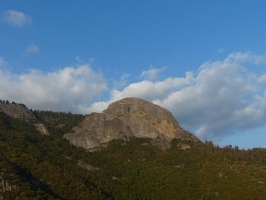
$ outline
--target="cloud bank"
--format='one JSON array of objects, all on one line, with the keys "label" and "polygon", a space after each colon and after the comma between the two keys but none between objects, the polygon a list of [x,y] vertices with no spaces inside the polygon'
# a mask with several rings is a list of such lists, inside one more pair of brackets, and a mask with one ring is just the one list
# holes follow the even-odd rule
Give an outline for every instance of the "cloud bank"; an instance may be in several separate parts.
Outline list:
[{"label": "cloud bank", "polygon": [[229,54],[223,61],[205,62],[195,73],[191,72],[187,72],[185,77],[169,77],[162,81],[153,81],[145,80],[130,84],[121,90],[112,90],[110,93],[111,99],[106,102],[95,102],[90,108],[91,111],[100,111],[113,101],[130,96],[136,96],[153,102],[170,110],[176,118],[182,127],[194,133],[201,139],[217,140],[222,136],[244,130],[248,130],[254,128],[265,125],[266,117],[266,90],[264,90],[266,82],[266,74],[259,75],[247,70],[247,66],[257,67],[266,63],[266,56],[255,55],[249,52],[243,54],[242,52]]},{"label": "cloud bank", "polygon": [[88,113],[87,105],[91,103],[93,99],[100,96],[107,88],[106,82],[101,74],[94,72],[87,64],[75,67],[69,67],[53,72],[46,73],[36,70],[32,70],[27,73],[18,75],[5,72],[0,70],[0,78],[1,82],[0,87],[0,98],[14,101],[25,104],[29,107],[33,109],[61,111],[79,113]]},{"label": "cloud bank", "polygon": [[[36,70],[32,70],[27,73],[21,74],[13,74],[0,70],[0,98],[23,103],[29,107],[35,109],[62,111],[86,114],[92,112],[99,112],[106,108],[112,102],[121,98],[133,96],[145,99],[162,106],[171,111],[182,127],[194,133],[201,139],[214,140],[218,139],[225,135],[260,127],[265,125],[266,119],[266,74],[262,73],[254,73],[255,70],[249,71],[248,68],[252,67],[253,69],[261,67],[266,63],[266,55],[256,55],[249,52],[245,53],[238,52],[230,54],[223,60],[219,61],[208,61],[202,64],[196,72],[188,72],[182,77],[169,77],[156,82],[157,73],[162,72],[166,68],[156,69],[154,68],[143,72],[139,75],[144,78],[141,81],[127,84],[130,80],[124,80],[130,76],[125,76],[121,79],[124,83],[118,88],[108,88],[108,82],[101,73],[94,72],[89,65],[82,65],[73,67],[69,67],[53,72],[46,73]],[[98,101],[104,95],[110,97],[105,101]],[[0,62],[7,62],[1,57]]]}]

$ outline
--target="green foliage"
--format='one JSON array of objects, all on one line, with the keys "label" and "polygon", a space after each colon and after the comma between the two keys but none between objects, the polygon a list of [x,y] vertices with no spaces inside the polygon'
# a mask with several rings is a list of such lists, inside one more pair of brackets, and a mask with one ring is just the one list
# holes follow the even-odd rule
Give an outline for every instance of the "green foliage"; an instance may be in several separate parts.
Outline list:
[{"label": "green foliage", "polygon": [[57,136],[61,139],[62,135],[68,132],[71,132],[71,129],[84,119],[84,115],[78,114],[66,113],[62,112],[42,111],[34,111],[34,115],[36,116],[38,120],[45,124],[48,128],[50,132],[53,136]]},{"label": "green foliage", "polygon": [[265,186],[266,182],[266,150],[261,148],[245,150],[230,146],[222,147],[215,146],[210,142],[200,143],[186,142],[192,147],[183,151],[178,144],[185,142],[176,139],[172,141],[172,149],[162,150],[151,145],[149,139],[133,138],[129,141],[115,140],[109,143],[107,147],[95,152],[88,152],[81,148],[76,148],[63,139],[62,135],[70,131],[72,127],[81,121],[84,116],[67,113],[57,113],[45,111],[34,111],[37,118],[47,126],[51,134],[50,136],[40,134],[33,125],[25,121],[13,119],[0,112],[0,184],[4,181],[12,186],[12,190],[3,192],[3,186],[0,187],[0,194],[5,199],[155,199],[240,199],[263,199],[266,194]]}]

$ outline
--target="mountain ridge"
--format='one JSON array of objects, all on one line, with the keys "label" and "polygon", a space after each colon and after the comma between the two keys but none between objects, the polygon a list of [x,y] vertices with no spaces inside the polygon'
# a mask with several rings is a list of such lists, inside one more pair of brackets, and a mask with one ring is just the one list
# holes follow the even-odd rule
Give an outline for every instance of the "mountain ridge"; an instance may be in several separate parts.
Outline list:
[{"label": "mountain ridge", "polygon": [[[72,144],[76,146],[91,150],[96,150],[106,146],[111,141],[115,139],[122,139],[127,141],[134,137],[139,138],[147,138],[151,139],[150,143],[153,145],[163,149],[167,149],[171,147],[171,141],[175,138],[196,142],[201,142],[197,137],[180,127],[178,123],[170,111],[160,106],[140,98],[132,97],[127,97],[111,103],[105,110],[100,113],[92,113],[85,116],[84,120],[72,128],[72,132],[67,133],[62,136]],[[24,104],[0,100],[0,112],[3,112],[16,119],[24,120],[33,124],[39,132],[46,135],[50,134],[48,125],[38,119],[38,111],[34,111],[30,109]]]},{"label": "mountain ridge", "polygon": [[[71,128],[76,126],[84,120],[85,116],[76,114],[45,111],[33,111],[36,119],[27,121],[22,119],[12,117],[0,111],[0,199],[34,199],[39,200],[62,199],[155,199],[240,199],[262,199],[266,194],[265,186],[266,182],[266,149],[260,148],[245,150],[230,145],[222,148],[209,142],[197,142],[175,138],[171,140],[171,148],[163,150],[152,144],[155,139],[133,137],[128,140],[119,139],[110,141],[106,147],[92,152],[85,149],[76,147],[63,138],[64,134],[70,132]],[[32,123],[43,122],[48,128],[50,135],[40,134]],[[120,118],[114,121],[119,122]]]}]

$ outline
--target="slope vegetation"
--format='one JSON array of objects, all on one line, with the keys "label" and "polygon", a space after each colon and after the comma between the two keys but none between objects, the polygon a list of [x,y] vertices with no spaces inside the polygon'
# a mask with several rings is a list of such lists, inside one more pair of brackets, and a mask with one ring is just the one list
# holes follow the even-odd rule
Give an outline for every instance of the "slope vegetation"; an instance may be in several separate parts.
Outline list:
[{"label": "slope vegetation", "polygon": [[[85,118],[81,115],[74,115],[70,113],[58,113],[47,111],[35,111],[33,121],[28,121],[13,118],[0,111],[0,199],[126,199],[240,199],[264,199],[266,195],[266,150],[259,148],[248,150],[242,150],[237,147],[228,146],[224,147],[214,146],[211,141],[203,143],[183,140],[176,138],[171,141],[171,148],[163,150],[151,144],[152,139],[144,138],[133,138],[129,140],[117,139],[108,143],[107,147],[95,152],[90,152],[82,148],[77,148],[62,137]],[[41,134],[33,124],[37,122],[44,123],[49,131],[50,135]]]}]

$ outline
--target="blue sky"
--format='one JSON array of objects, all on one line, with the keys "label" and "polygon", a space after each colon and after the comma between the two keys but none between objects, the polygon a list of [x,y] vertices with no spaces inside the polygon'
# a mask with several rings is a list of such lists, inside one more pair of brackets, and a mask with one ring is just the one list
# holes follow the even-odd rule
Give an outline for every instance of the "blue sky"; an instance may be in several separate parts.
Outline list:
[{"label": "blue sky", "polygon": [[130,96],[136,96],[150,101],[170,110],[181,126],[193,133],[202,140],[210,140],[221,146],[229,144],[236,145],[242,148],[266,147],[266,74],[266,1],[239,0],[231,1],[226,0],[184,1],[76,1],[24,1],[2,0],[0,4],[0,99],[5,99],[26,104],[29,108],[36,109],[71,112],[87,114],[94,111],[99,112],[106,108],[113,101]]}]

